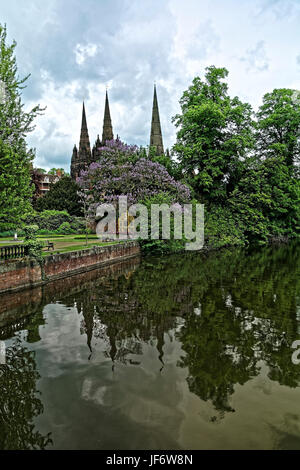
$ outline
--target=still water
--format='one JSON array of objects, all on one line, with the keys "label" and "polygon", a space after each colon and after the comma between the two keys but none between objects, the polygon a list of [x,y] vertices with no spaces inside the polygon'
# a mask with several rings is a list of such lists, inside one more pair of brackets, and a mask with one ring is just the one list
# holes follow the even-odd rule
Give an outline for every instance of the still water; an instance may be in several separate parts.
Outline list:
[{"label": "still water", "polygon": [[6,348],[6,365],[0,365],[0,449],[300,449],[300,366],[292,363],[292,342],[300,338],[300,244],[252,251],[230,250],[207,255],[194,254],[157,258],[135,259],[52,283],[40,288],[0,297],[0,339]]}]

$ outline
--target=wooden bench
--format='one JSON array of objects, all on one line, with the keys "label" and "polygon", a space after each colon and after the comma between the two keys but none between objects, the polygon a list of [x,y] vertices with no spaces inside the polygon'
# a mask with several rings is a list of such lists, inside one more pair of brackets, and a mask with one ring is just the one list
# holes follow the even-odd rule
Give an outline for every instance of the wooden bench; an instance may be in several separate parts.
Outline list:
[{"label": "wooden bench", "polygon": [[53,251],[54,249],[54,243],[52,242],[47,241],[47,243],[46,247],[49,252],[51,248]]}]

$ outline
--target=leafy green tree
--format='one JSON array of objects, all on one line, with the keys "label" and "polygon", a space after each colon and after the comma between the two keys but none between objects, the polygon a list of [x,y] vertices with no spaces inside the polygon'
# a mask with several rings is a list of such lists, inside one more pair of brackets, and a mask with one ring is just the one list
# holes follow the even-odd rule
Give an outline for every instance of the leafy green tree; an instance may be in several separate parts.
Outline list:
[{"label": "leafy green tree", "polygon": [[295,237],[300,230],[300,181],[295,177],[291,176],[290,171],[283,156],[279,157],[272,156],[261,162],[256,162],[246,168],[243,175],[228,201],[228,203],[244,227],[244,233],[249,241],[259,240],[260,241],[267,241],[271,238]]},{"label": "leafy green tree", "polygon": [[275,89],[270,93],[265,94],[263,98],[263,103],[257,114],[257,149],[260,156],[267,157],[278,157],[282,156],[286,165],[291,169],[299,161],[300,153],[300,93],[291,89]]},{"label": "leafy green tree", "polygon": [[79,188],[76,182],[69,176],[65,176],[56,183],[51,186],[49,192],[43,197],[38,199],[36,204],[36,208],[38,211],[49,210],[55,210],[60,211],[67,210],[70,215],[78,216],[82,216],[83,212],[82,207],[78,193]]},{"label": "leafy green tree", "polygon": [[224,68],[218,68],[211,66],[206,69],[205,80],[196,77],[189,89],[185,91],[180,101],[181,109],[181,114],[176,115],[172,120],[179,129],[174,150],[178,157],[183,169],[189,177],[197,195],[207,201],[224,201],[236,185],[243,165],[241,160],[247,156],[247,152],[254,147],[253,132],[252,107],[247,103],[242,103],[238,97],[231,98],[228,94],[228,85],[224,82],[229,72]]},{"label": "leafy green tree", "polygon": [[0,227],[12,228],[16,228],[19,224],[23,215],[30,211],[31,207],[30,202],[30,198],[32,191],[30,180],[30,164],[34,156],[33,151],[27,148],[25,139],[28,133],[34,129],[33,122],[35,118],[43,110],[38,106],[34,107],[31,111],[25,113],[21,97],[21,93],[28,76],[22,79],[18,78],[15,51],[16,44],[14,41],[11,45],[7,45],[6,39],[7,35],[6,28],[0,25]]},{"label": "leafy green tree", "polygon": [[53,168],[49,170],[48,173],[49,174],[54,175],[58,172],[56,171],[60,171],[61,173],[67,175],[65,176],[69,176],[69,174],[65,172],[66,171],[62,168]]}]

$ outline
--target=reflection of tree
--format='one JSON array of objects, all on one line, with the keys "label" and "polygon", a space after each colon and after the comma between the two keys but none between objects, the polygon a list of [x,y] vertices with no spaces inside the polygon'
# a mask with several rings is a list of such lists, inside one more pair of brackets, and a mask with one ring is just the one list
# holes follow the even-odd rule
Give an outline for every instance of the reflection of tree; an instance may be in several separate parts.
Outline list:
[{"label": "reflection of tree", "polygon": [[[235,384],[242,384],[259,373],[258,361],[263,360],[269,367],[269,378],[282,384],[294,387],[298,385],[300,380],[300,369],[291,362],[291,344],[297,337],[296,299],[300,289],[299,270],[299,251],[290,246],[277,249],[265,249],[251,256],[239,253],[238,259],[232,258],[230,263],[226,263],[226,252],[212,259],[213,270],[211,271],[209,258],[201,267],[201,279],[206,281],[202,285],[203,292],[196,296],[202,311],[199,316],[192,312],[188,314],[185,324],[178,336],[186,354],[180,362],[180,366],[187,367],[189,371],[188,382],[190,389],[204,400],[211,399],[217,410],[222,412],[231,410],[228,400],[233,393]],[[198,288],[199,281],[196,274],[191,297]],[[191,271],[195,274],[200,270],[193,266]],[[218,258],[221,264],[218,270],[215,262]],[[228,271],[224,276],[224,266]],[[210,277],[213,271],[214,278]]]},{"label": "reflection of tree", "polygon": [[47,445],[52,442],[49,435],[43,436],[38,432],[34,430],[33,419],[38,416],[43,412],[43,406],[36,389],[36,383],[40,376],[36,369],[34,353],[28,350],[20,345],[21,341],[17,339],[12,346],[6,349],[6,364],[0,366],[0,388],[1,392],[0,409],[0,448],[7,450],[45,449]]},{"label": "reflection of tree", "polygon": [[86,334],[89,347],[91,348],[92,338],[101,338],[107,345],[105,355],[111,358],[112,362],[120,362],[127,364],[137,365],[141,362],[132,359],[131,355],[143,355],[142,342],[156,343],[159,359],[163,364],[163,356],[164,334],[176,326],[176,318],[167,315],[145,310],[143,302],[139,297],[139,293],[132,283],[134,276],[121,276],[117,279],[111,280],[99,286],[93,286],[76,298],[76,302],[79,310],[83,315],[84,320],[81,327]]},{"label": "reflection of tree", "polygon": [[107,345],[106,354],[114,362],[119,361],[125,364],[135,363],[130,355],[142,355],[143,343],[156,344],[157,355],[163,366],[164,335],[178,325],[178,317],[183,325],[176,335],[181,344],[184,353],[177,364],[181,367],[187,368],[188,374],[187,380],[190,390],[204,400],[210,400],[221,415],[232,410],[230,400],[236,384],[244,384],[260,373],[260,361],[264,361],[269,368],[268,375],[270,379],[291,387],[298,386],[300,379],[300,368],[291,363],[291,344],[298,337],[296,312],[300,289],[299,267],[300,257],[300,247],[291,245],[278,248],[263,248],[252,253],[239,250],[227,250],[209,254],[175,255],[170,257],[145,259],[138,269],[127,279],[123,274],[117,278],[92,284],[75,299],[84,319],[82,327],[88,338],[88,343],[91,347],[93,337],[101,338]]}]

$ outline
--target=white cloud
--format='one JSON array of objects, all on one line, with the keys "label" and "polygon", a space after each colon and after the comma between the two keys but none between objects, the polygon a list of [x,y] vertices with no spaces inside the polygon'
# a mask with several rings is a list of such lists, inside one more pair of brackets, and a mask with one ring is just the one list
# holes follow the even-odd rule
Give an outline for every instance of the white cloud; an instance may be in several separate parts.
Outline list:
[{"label": "white cloud", "polygon": [[97,53],[99,48],[96,44],[90,43],[86,45],[81,45],[83,44],[78,43],[75,48],[74,50],[76,63],[79,65],[83,65],[87,58],[90,57],[94,57]]}]

